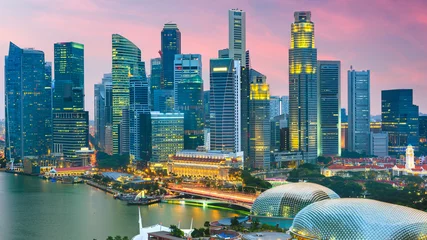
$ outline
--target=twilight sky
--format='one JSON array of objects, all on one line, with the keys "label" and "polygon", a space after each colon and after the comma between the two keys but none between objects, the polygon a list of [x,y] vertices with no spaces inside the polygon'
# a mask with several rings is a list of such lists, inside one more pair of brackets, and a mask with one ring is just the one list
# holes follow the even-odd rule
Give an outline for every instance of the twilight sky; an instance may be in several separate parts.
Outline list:
[{"label": "twilight sky", "polygon": [[[209,58],[217,58],[217,50],[228,47],[228,9],[239,8],[246,11],[247,33],[247,47],[250,51],[252,67],[265,74],[270,85],[272,95],[288,95],[288,51],[290,39],[290,26],[293,20],[293,11],[308,10],[312,12],[312,20],[315,24],[316,46],[319,60],[341,60],[341,71],[342,107],[347,107],[347,71],[352,64],[355,70],[371,69],[371,114],[381,114],[381,89],[414,88],[414,103],[420,106],[420,111],[427,112],[427,13],[427,1],[419,0],[354,0],[232,0],[201,1],[197,0],[119,0],[0,0],[0,55],[7,55],[10,40],[21,47],[31,47],[45,51],[46,61],[53,61],[53,46],[54,42],[71,41],[83,43],[85,47],[85,77],[86,109],[90,111],[90,118],[93,119],[93,85],[101,81],[103,73],[111,72],[111,34],[118,33],[133,41],[141,50],[147,69],[150,69],[149,59],[157,57],[160,46],[160,33],[164,23],[171,21],[176,22],[182,34],[182,53],[201,53],[203,61],[203,76],[205,89],[209,89]],[[0,56],[0,107],[4,109],[4,58]],[[4,118],[3,109],[0,114],[0,118]]]}]

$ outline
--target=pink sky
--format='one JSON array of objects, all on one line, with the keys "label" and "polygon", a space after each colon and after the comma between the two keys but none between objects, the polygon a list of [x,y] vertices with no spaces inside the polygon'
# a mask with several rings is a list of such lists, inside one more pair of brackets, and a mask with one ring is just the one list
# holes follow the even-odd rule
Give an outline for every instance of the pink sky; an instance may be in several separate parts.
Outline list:
[{"label": "pink sky", "polygon": [[[140,47],[147,69],[150,67],[149,60],[157,56],[160,45],[160,33],[164,23],[171,21],[176,22],[182,34],[182,53],[202,53],[205,89],[209,87],[209,58],[217,58],[217,50],[228,47],[228,9],[239,8],[246,11],[247,31],[247,47],[250,51],[252,67],[265,74],[270,85],[272,95],[288,95],[288,50],[290,39],[290,26],[293,20],[293,11],[307,10],[312,12],[312,20],[315,24],[316,44],[319,60],[340,60],[342,68],[341,77],[342,107],[347,107],[347,71],[352,64],[355,70],[371,69],[371,114],[381,114],[381,90],[397,88],[414,88],[414,103],[420,106],[420,111],[427,112],[427,81],[426,76],[427,62],[427,2],[420,0],[403,1],[383,0],[376,1],[320,0],[294,1],[276,0],[237,0],[233,1],[223,0],[208,1],[186,0],[175,1],[169,0],[144,1],[140,0],[31,0],[9,1],[0,1],[0,54],[7,55],[10,40],[21,47],[31,47],[45,51],[46,61],[53,61],[53,46],[54,42],[71,41],[83,43],[85,47],[85,77],[86,109],[90,111],[93,119],[93,85],[101,81],[102,75],[111,71],[111,34],[118,33],[128,38]],[[0,57],[0,105],[4,107],[4,58]],[[4,111],[0,111],[0,118],[4,118]]]}]

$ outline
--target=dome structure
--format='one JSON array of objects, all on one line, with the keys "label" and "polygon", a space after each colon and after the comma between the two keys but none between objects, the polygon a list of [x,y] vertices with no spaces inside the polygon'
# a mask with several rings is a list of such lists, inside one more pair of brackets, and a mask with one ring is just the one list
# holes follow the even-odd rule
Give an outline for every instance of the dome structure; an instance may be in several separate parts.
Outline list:
[{"label": "dome structure", "polygon": [[407,207],[366,199],[361,199],[347,198],[345,199],[335,199],[313,203],[302,210],[297,214],[290,229],[294,237],[298,239],[338,239],[342,240],[359,239],[374,239],[378,240],[395,239],[402,239],[427,240],[427,213]]},{"label": "dome structure", "polygon": [[328,199],[335,199],[340,197],[335,192],[328,188],[317,184],[301,182],[299,183],[292,183],[275,187],[264,192],[258,196],[252,206],[251,215],[255,217],[269,217],[280,218],[293,219],[300,210],[312,203]]}]

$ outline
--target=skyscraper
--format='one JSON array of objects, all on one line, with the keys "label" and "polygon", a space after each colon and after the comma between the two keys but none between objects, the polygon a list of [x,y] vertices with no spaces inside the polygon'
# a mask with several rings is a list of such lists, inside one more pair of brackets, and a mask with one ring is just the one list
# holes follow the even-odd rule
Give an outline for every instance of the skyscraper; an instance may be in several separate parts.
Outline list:
[{"label": "skyscraper", "polygon": [[104,74],[102,79],[102,83],[95,84],[94,89],[94,111],[95,139],[97,142],[99,147],[104,151],[106,144],[106,134],[107,126],[111,126],[112,122],[112,78],[111,74]]},{"label": "skyscraper", "polygon": [[9,52],[5,59],[5,103],[6,129],[5,150],[6,158],[14,161],[23,160],[23,156],[40,156],[49,154],[52,147],[51,130],[51,68],[45,64],[44,54],[41,50],[27,49],[23,49],[10,42],[9,47]]},{"label": "skyscraper", "polygon": [[317,49],[315,48],[314,33],[314,24],[311,20],[311,12],[294,12],[295,21],[291,26],[291,45],[289,51],[289,112],[290,118],[289,125],[290,129],[291,151],[299,151],[303,152],[303,157],[306,162],[316,163],[317,153],[317,77],[316,73],[317,61]]},{"label": "skyscraper", "polygon": [[205,113],[204,120],[204,126],[205,128],[209,128],[210,126],[210,90],[206,90],[205,92],[204,90],[204,102],[203,100],[204,108],[204,115]]},{"label": "skyscraper", "polygon": [[269,169],[270,165],[270,143],[271,139],[270,124],[270,99],[269,86],[266,82],[266,76],[252,69],[251,70],[250,99],[250,132],[249,155],[250,167],[264,169]]},{"label": "skyscraper", "polygon": [[151,112],[151,117],[152,135],[151,139],[152,149],[152,156],[151,160],[154,162],[166,162],[169,160],[168,156],[177,152],[183,150],[184,140],[184,113],[169,113]]},{"label": "skyscraper", "polygon": [[174,63],[175,87],[174,91],[175,97],[175,110],[184,113],[184,149],[189,149],[196,150],[197,147],[203,145],[203,140],[204,114],[203,97],[204,99],[202,73],[202,63],[200,54],[176,54]]},{"label": "skyscraper", "polygon": [[236,60],[241,60],[241,66],[246,67],[246,13],[239,9],[230,9],[228,13],[229,17],[229,58]]},{"label": "skyscraper", "polygon": [[270,99],[270,118],[273,118],[277,116],[281,115],[280,112],[281,111],[280,106],[280,97],[278,96],[271,96]]},{"label": "skyscraper", "polygon": [[177,26],[177,24],[173,23],[166,23],[161,33],[161,57],[163,66],[162,75],[162,89],[170,90],[174,90],[174,60],[175,54],[181,54],[181,34]]},{"label": "skyscraper", "polygon": [[145,77],[145,64],[141,60],[141,50],[133,43],[119,34],[112,34],[112,76],[113,98],[113,131],[112,135],[113,143],[113,154],[118,154],[120,149],[119,134],[119,126],[122,119],[122,115],[123,109],[129,109],[129,95],[130,77],[135,76],[140,76]]},{"label": "skyscraper", "polygon": [[89,119],[88,112],[84,110],[84,45],[79,43],[71,42],[62,42],[54,44],[54,69],[55,76],[53,102],[53,140],[55,153],[62,153],[67,165],[80,166],[83,164],[83,160],[75,152],[89,146]]},{"label": "skyscraper", "polygon": [[129,146],[129,152],[135,161],[141,161],[143,157],[141,154],[141,145],[147,143],[141,141],[141,136],[145,126],[141,126],[141,118],[145,113],[145,115],[150,113],[149,98],[149,88],[148,81],[144,80],[142,76],[138,76],[130,78],[130,97],[129,120],[129,139],[130,137]]},{"label": "skyscraper", "polygon": [[370,150],[370,82],[370,71],[356,71],[351,68],[348,72],[348,136],[347,138],[349,151],[352,151],[369,154]]},{"label": "skyscraper", "polygon": [[289,115],[289,96],[282,96],[281,99],[281,114]]},{"label": "skyscraper", "polygon": [[227,59],[210,59],[210,116],[211,150],[221,150],[235,152],[241,152],[241,141],[240,98],[240,62],[229,58]]},{"label": "skyscraper", "polygon": [[152,109],[154,109],[154,92],[161,89],[161,83],[162,67],[161,58],[153,58],[155,59],[151,59],[151,68],[150,75],[151,73],[150,80],[150,97],[151,95],[150,104]]},{"label": "skyscraper", "polygon": [[229,58],[229,50],[227,47],[226,49],[222,49],[218,50],[218,58]]},{"label": "skyscraper", "polygon": [[419,143],[419,110],[418,106],[413,104],[413,89],[396,89],[394,90],[383,90],[381,96],[382,94],[382,131],[387,132],[388,134],[388,153],[393,156],[398,156],[405,153],[406,147],[411,144],[417,150]]},{"label": "skyscraper", "polygon": [[340,61],[327,61],[319,60],[317,64],[318,93],[318,154],[324,156],[341,156],[341,122],[340,85],[341,87],[340,78]]}]

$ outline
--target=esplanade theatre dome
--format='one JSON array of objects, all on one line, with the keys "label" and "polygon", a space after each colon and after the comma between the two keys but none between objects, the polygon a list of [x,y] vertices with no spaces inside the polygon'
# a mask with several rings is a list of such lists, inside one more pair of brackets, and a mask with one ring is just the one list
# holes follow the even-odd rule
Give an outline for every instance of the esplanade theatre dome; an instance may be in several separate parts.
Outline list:
[{"label": "esplanade theatre dome", "polygon": [[254,217],[261,217],[278,218],[293,219],[300,210],[312,203],[328,199],[335,199],[340,197],[335,192],[328,188],[317,184],[301,182],[299,183],[292,183],[275,187],[264,192],[258,196],[253,205],[251,211],[251,215]]},{"label": "esplanade theatre dome", "polygon": [[297,214],[290,229],[293,236],[297,239],[334,239],[339,240],[362,239],[389,240],[393,239],[416,240],[427,240],[427,213],[422,211],[406,207],[373,200],[348,198],[349,199],[335,199],[313,203],[302,210]]}]

